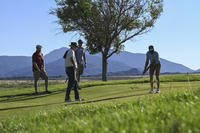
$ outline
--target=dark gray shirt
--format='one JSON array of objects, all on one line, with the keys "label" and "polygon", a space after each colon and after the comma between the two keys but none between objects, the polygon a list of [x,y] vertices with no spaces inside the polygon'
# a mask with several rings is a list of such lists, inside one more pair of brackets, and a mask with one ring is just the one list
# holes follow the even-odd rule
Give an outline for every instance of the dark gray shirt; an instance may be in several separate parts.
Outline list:
[{"label": "dark gray shirt", "polygon": [[85,63],[83,59],[83,57],[85,53],[84,48],[80,47],[79,46],[75,53],[77,62],[77,64],[84,64]]}]

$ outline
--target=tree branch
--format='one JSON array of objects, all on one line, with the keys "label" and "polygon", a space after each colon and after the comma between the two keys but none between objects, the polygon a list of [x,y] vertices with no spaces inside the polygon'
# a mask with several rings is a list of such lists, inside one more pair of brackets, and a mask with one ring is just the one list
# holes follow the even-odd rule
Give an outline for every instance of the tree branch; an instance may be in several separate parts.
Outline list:
[{"label": "tree branch", "polygon": [[112,55],[118,51],[117,49],[115,50],[108,55],[107,58],[107,59],[111,57]]},{"label": "tree branch", "polygon": [[[149,30],[150,32],[150,29],[145,31],[144,30],[146,29],[143,29],[144,27],[139,30],[139,31],[128,37],[124,37],[126,38],[124,39],[119,43],[120,45],[127,41],[127,40],[131,39],[136,36],[141,35],[148,32]],[[144,31],[144,32],[143,33],[143,31]]]}]

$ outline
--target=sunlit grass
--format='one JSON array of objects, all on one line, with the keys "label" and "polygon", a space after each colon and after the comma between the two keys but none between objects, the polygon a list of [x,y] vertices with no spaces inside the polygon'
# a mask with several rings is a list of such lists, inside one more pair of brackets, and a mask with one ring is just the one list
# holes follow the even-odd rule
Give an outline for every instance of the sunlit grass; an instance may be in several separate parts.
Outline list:
[{"label": "sunlit grass", "polygon": [[[157,133],[166,132],[172,132],[176,133],[183,132],[200,132],[200,128],[199,124],[200,120],[200,84],[200,75],[170,75],[170,76],[161,76],[161,94],[148,94],[149,88],[148,77],[130,80],[120,80],[104,82],[99,81],[87,82],[81,83],[82,90],[80,92],[81,97],[83,97],[86,101],[75,103],[70,103],[68,104],[64,103],[64,98],[66,85],[61,82],[52,83],[50,86],[52,93],[48,94],[41,93],[40,95],[32,95],[34,90],[33,87],[20,87],[20,85],[16,88],[9,87],[9,88],[0,90],[0,132],[61,132],[83,132],[87,133],[100,132],[159,132]],[[41,91],[45,90],[41,85],[40,90]],[[72,99],[73,97],[73,91],[72,93]]]}]

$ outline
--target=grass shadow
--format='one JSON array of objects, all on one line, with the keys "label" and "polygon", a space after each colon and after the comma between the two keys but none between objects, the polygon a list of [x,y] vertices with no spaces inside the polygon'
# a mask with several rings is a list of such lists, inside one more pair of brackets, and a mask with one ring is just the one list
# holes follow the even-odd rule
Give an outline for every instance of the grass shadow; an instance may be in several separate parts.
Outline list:
[{"label": "grass shadow", "polygon": [[[136,94],[124,96],[120,96],[107,98],[92,100],[85,101],[79,102],[70,102],[65,105],[66,106],[72,105],[83,104],[94,103],[99,102],[112,100],[117,99],[121,99],[126,98],[140,96],[147,95],[150,93],[146,93],[142,94]],[[52,105],[63,104],[63,102],[57,102],[53,103],[43,104],[38,105],[24,106],[15,107],[5,108],[0,108],[0,111],[5,111],[18,109],[22,109],[35,107],[39,107]]]},{"label": "grass shadow", "polygon": [[0,108],[0,111],[5,111],[19,109],[23,109],[37,107],[47,106],[52,105],[61,104],[64,102],[55,102],[57,103],[53,103],[43,104],[37,105],[23,106],[16,107],[4,108]]},{"label": "grass shadow", "polygon": [[70,102],[65,105],[68,106],[66,105],[80,104],[95,103],[98,102],[107,101],[111,100],[120,99],[132,97],[141,96],[147,95],[150,93],[146,93],[142,94],[135,94],[123,96],[119,96],[106,98],[101,99],[91,100],[79,102]]},{"label": "grass shadow", "polygon": [[37,93],[25,93],[12,95],[8,95],[0,96],[0,100],[2,97],[2,101],[1,99],[0,102],[11,102],[22,101],[35,99],[54,95],[61,93],[62,93],[66,90],[55,90],[57,91],[53,91],[46,93],[48,92],[42,92],[35,94]]}]

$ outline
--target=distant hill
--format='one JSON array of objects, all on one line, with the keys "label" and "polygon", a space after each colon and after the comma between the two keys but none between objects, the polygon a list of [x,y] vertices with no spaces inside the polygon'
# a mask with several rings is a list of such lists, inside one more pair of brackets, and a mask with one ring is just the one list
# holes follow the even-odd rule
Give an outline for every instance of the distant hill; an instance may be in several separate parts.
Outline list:
[{"label": "distant hill", "polygon": [[[109,57],[109,64],[114,61],[124,65],[126,65],[126,67],[132,68],[136,68],[141,71],[141,69],[142,71],[144,66],[146,55],[144,54],[136,53],[126,52],[128,51],[124,51],[118,54],[114,54],[110,59]],[[161,62],[162,66],[161,71],[163,73],[182,73],[193,72],[195,71],[181,64],[175,63],[161,58]],[[48,60],[49,58],[50,60],[55,59],[53,60],[59,59],[59,57],[63,56],[63,55],[66,50],[66,48],[63,48],[52,51],[44,57]],[[91,55],[87,53],[87,57],[89,58],[92,56],[92,58],[91,65],[93,61],[99,60],[100,62],[97,63],[100,63],[98,66],[100,65],[101,67],[101,58],[101,54],[94,55]],[[56,56],[54,56],[55,54]],[[52,58],[53,56],[54,58]],[[56,58],[54,57],[58,57]],[[111,68],[110,66],[109,68]],[[122,69],[121,71],[123,71]]]},{"label": "distant hill", "polygon": [[132,69],[125,71],[111,72],[108,73],[109,76],[127,76],[138,75],[142,74],[142,72],[135,68],[132,68]]},{"label": "distant hill", "polygon": [[199,73],[200,73],[200,69],[198,69],[194,72]]},{"label": "distant hill", "polygon": [[[145,64],[146,56],[145,54],[133,53],[128,52],[124,51],[125,52],[122,52],[118,54],[113,55],[111,58],[111,60],[116,61],[122,62],[123,63],[127,65],[127,66],[131,66],[133,68],[138,68],[139,70],[143,70],[144,64]],[[185,73],[190,72],[188,73],[194,72],[193,70],[181,64],[175,63],[161,58],[161,60],[160,58],[162,66],[161,69],[161,73]]]},{"label": "distant hill", "polygon": [[[59,75],[65,75],[64,64],[64,59],[62,58],[67,49],[67,48],[64,47],[53,51],[46,55],[45,56],[46,61],[47,65],[46,65],[48,72],[51,76],[56,74],[54,73],[57,73]],[[100,57],[88,54],[89,53],[86,53],[87,59],[87,65],[85,70],[84,75],[96,75],[101,74],[102,67],[101,62],[102,62]],[[131,67],[116,61],[109,60],[108,63],[109,63],[108,70],[110,72],[124,71],[130,69],[131,69]],[[56,71],[54,70],[57,69]]]},{"label": "distant hill", "polygon": [[22,56],[0,56],[0,76],[2,77],[4,76],[9,72],[20,69],[22,68],[31,66],[31,64],[32,62],[30,57]]},{"label": "distant hill", "polygon": [[[108,61],[108,75],[130,75],[128,74],[135,75],[140,74],[142,71],[144,66],[144,62],[146,57],[145,54],[143,54],[133,53],[124,51],[119,54],[114,54]],[[13,77],[32,76],[32,72],[31,63],[32,65],[31,57],[21,56],[0,56],[0,77]],[[49,53],[45,55],[46,70],[47,70],[49,76],[64,76],[65,74],[63,55],[67,49],[68,48],[62,48],[54,50]],[[101,62],[102,62],[100,54],[95,55],[91,55],[87,53],[86,55],[87,57],[87,66],[84,73],[85,76],[90,75],[99,75],[101,74],[102,66]],[[194,72],[193,70],[181,64],[176,63],[163,59],[161,59],[162,68],[161,71],[163,73],[181,73]]]},{"label": "distant hill", "polygon": [[68,49],[68,48],[63,47],[59,49],[56,49],[45,55],[45,59],[46,63],[51,63],[58,60],[58,59],[62,58],[64,54]]},{"label": "distant hill", "polygon": [[[62,57],[65,52],[68,49],[66,48],[61,48],[56,50],[55,50],[46,55],[45,56],[46,69],[48,73],[49,76],[65,76],[64,60]],[[84,74],[85,76],[92,75],[100,75],[101,73],[102,67],[101,62],[101,58],[100,58],[97,56],[95,56],[87,54],[87,65]],[[28,76],[32,76],[31,59],[31,57],[28,57],[29,61],[30,60],[28,65],[26,65],[22,60],[21,64],[24,64],[24,66],[14,69],[8,71],[4,73],[5,74],[0,77],[19,77]],[[120,62],[114,61],[110,61],[109,59],[108,64],[109,62],[108,71],[109,72],[125,71],[131,69],[131,67],[125,65]],[[25,60],[24,61],[25,63]]]}]

